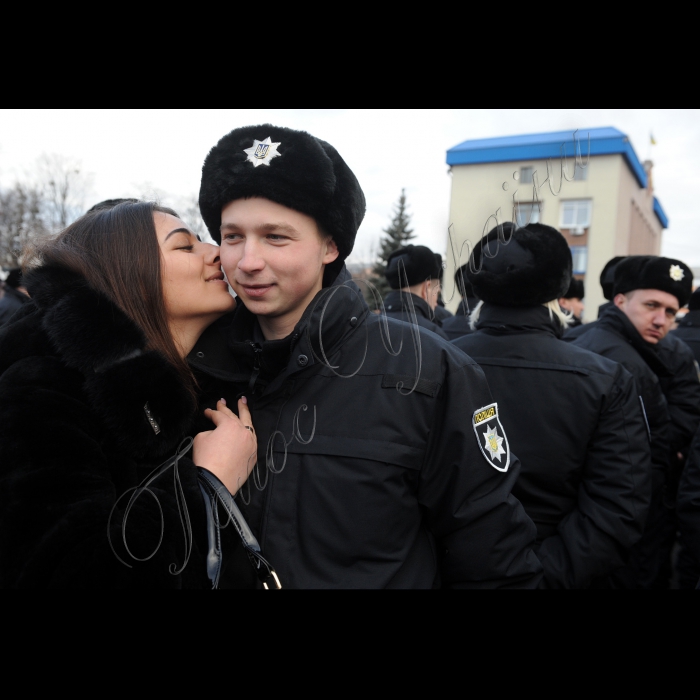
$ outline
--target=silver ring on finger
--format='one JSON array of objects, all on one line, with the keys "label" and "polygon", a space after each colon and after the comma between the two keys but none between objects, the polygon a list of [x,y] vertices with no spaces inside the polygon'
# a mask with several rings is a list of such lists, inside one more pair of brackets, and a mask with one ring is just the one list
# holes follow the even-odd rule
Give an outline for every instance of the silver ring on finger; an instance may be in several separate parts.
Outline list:
[{"label": "silver ring on finger", "polygon": [[245,428],[246,429],[253,433],[255,433],[254,428],[251,426],[246,425]]}]

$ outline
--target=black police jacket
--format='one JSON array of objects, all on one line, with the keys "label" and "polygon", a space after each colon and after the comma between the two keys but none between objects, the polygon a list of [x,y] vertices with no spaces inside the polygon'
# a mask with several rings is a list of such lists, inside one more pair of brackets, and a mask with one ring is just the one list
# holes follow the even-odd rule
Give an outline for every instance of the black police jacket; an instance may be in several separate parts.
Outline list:
[{"label": "black police jacket", "polygon": [[541,566],[532,550],[536,528],[511,492],[520,466],[513,456],[507,471],[497,470],[483,453],[471,422],[472,415],[494,404],[482,371],[471,359],[432,332],[372,313],[344,271],[332,286],[319,292],[290,336],[278,341],[263,341],[256,317],[241,304],[230,318],[222,319],[205,332],[189,358],[211,403],[223,395],[230,403],[241,393],[247,396],[259,445],[258,464],[239,497],[246,517],[286,588],[425,588],[438,586],[467,587],[537,587],[542,576]]},{"label": "black police jacket", "polygon": [[650,453],[646,429],[633,378],[621,365],[558,340],[560,332],[545,307],[514,309],[485,304],[481,310],[476,332],[454,341],[455,345],[469,354],[483,368],[495,399],[499,402],[513,448],[522,461],[521,473],[513,491],[537,526],[538,555],[544,567],[547,586],[579,589],[590,586],[595,578],[606,576],[624,565],[631,548],[641,537],[650,500]]},{"label": "black police jacket", "polygon": [[700,562],[700,428],[692,441],[687,461],[681,477],[677,500],[676,511],[683,544],[688,548],[691,559],[695,562]]},{"label": "black police jacket", "polygon": [[384,303],[386,315],[410,323],[414,322],[421,326],[445,339],[447,338],[438,321],[426,301],[414,294],[396,290],[391,292],[384,298]]},{"label": "black police jacket", "polygon": [[692,351],[695,360],[700,364],[700,310],[693,310],[686,313],[682,320],[678,322],[678,327],[670,334],[680,339],[688,345]]},{"label": "black police jacket", "polygon": [[462,300],[454,316],[442,322],[442,330],[447,336],[449,340],[453,340],[473,332],[469,323],[469,316],[479,302],[475,299],[471,299],[466,302]]},{"label": "black police jacket", "polygon": [[651,588],[656,580],[665,554],[659,544],[667,514],[664,502],[667,480],[672,464],[670,460],[670,422],[668,406],[658,376],[668,376],[669,372],[652,345],[644,341],[626,315],[612,304],[603,313],[593,327],[574,341],[575,345],[592,351],[619,362],[634,376],[639,394],[642,399],[648,424],[651,444],[652,478],[652,495],[645,532],[633,551],[628,567],[616,576],[615,586]]},{"label": "black police jacket", "polygon": [[[691,326],[681,332],[680,328],[670,333],[658,342],[656,346],[646,344],[645,353],[655,352],[662,364],[652,363],[651,367],[657,369],[660,385],[667,402],[670,419],[668,439],[671,459],[675,459],[677,453],[687,454],[695,432],[700,424],[700,383],[693,353],[684,343],[690,344],[688,339],[693,331]],[[563,340],[571,342],[597,327],[597,320],[568,330],[564,333]],[[698,339],[697,349],[700,353],[700,322],[696,321],[698,327],[694,331]],[[601,313],[615,306],[609,302],[601,307]]]}]

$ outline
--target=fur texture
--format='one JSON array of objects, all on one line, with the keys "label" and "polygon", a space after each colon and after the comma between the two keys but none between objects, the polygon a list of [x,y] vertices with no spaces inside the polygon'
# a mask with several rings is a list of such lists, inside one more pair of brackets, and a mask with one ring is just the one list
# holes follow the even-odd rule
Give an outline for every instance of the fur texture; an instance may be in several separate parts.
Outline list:
[{"label": "fur texture", "polygon": [[564,237],[554,228],[540,224],[533,224],[520,228],[508,223],[493,229],[476,244],[471,256],[471,265],[466,268],[467,276],[473,287],[474,293],[483,301],[502,306],[521,307],[539,305],[560,297],[568,290],[572,273],[572,257]]},{"label": "fur texture", "polygon": [[[105,434],[116,449],[127,452],[136,458],[158,459],[171,453],[187,432],[194,409],[193,402],[174,369],[161,355],[147,350],[145,337],[139,328],[108,298],[89,287],[83,278],[65,269],[44,267],[26,274],[28,289],[41,317],[41,326],[57,356],[66,366],[79,372],[84,378],[84,390],[96,415],[104,421]],[[147,402],[161,432],[156,435],[147,418],[144,407]]]},{"label": "fur texture", "polygon": [[583,280],[579,280],[572,277],[569,287],[567,291],[563,296],[563,298],[569,299],[573,298],[584,299],[585,289]]},{"label": "fur texture", "polygon": [[[408,245],[392,253],[387,261],[386,278],[392,289],[397,290],[403,287],[405,279],[408,287],[419,284],[430,278],[438,279],[442,273],[441,260],[426,246],[420,246]],[[405,278],[401,270],[401,262],[405,270]]]},{"label": "fur texture", "polygon": [[604,297],[609,301],[611,301],[613,297],[613,290],[615,270],[620,261],[624,260],[626,256],[616,256],[607,262],[600,274],[600,284],[603,290]]},{"label": "fur texture", "polygon": [[[681,261],[664,257],[654,256],[629,256],[620,262],[615,269],[613,296],[639,289],[657,289],[676,296],[681,307],[688,303],[692,290],[693,273],[687,265]],[[675,276],[682,276],[676,280]]]},{"label": "fur texture", "polygon": [[[338,271],[353,248],[355,237],[365,213],[365,198],[356,177],[335,149],[329,144],[305,132],[265,124],[235,129],[225,136],[211,149],[203,165],[199,201],[202,217],[214,239],[220,243],[221,210],[226,204],[240,198],[263,197],[310,216],[333,238],[340,252],[339,258],[330,267]],[[244,150],[252,147],[255,139],[262,141],[268,137],[275,143],[279,142],[279,156],[256,168],[249,160]]]}]

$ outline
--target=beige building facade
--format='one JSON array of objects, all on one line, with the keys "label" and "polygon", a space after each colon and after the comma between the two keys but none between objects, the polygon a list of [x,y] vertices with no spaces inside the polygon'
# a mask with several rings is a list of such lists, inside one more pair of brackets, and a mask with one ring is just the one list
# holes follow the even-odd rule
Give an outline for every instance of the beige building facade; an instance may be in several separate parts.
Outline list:
[{"label": "beige building facade", "polygon": [[626,136],[613,128],[580,131],[577,136],[564,132],[468,141],[448,151],[451,178],[450,221],[443,295],[450,311],[456,309],[460,299],[452,284],[455,270],[468,261],[472,246],[498,223],[513,221],[520,225],[537,221],[559,229],[572,250],[575,277],[585,280],[585,321],[597,318],[598,306],[605,302],[599,283],[600,272],[608,260],[617,255],[660,254],[662,232],[669,222],[653,192],[650,162],[640,163]]}]

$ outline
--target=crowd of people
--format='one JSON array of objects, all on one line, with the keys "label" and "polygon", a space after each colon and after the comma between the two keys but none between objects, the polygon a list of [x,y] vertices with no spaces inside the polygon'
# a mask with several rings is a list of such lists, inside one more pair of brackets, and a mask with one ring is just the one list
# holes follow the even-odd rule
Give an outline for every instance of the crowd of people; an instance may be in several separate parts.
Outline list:
[{"label": "crowd of people", "polygon": [[0,586],[4,588],[618,588],[633,589],[696,588],[700,577],[700,292],[692,291],[693,272],[682,261],[656,256],[613,258],[599,280],[606,298],[595,322],[581,323],[583,282],[573,278],[570,248],[559,231],[543,224],[500,224],[483,237],[454,277],[462,299],[454,316],[441,303],[442,257],[424,246],[409,245],[391,254],[385,276],[392,290],[374,314],[344,265],[365,212],[365,197],[354,174],[333,146],[304,132],[266,124],[234,129],[211,149],[203,165],[199,203],[203,220],[217,246],[203,242],[168,207],[132,199],[102,201],[57,236],[34,242],[5,283],[0,308]]}]

